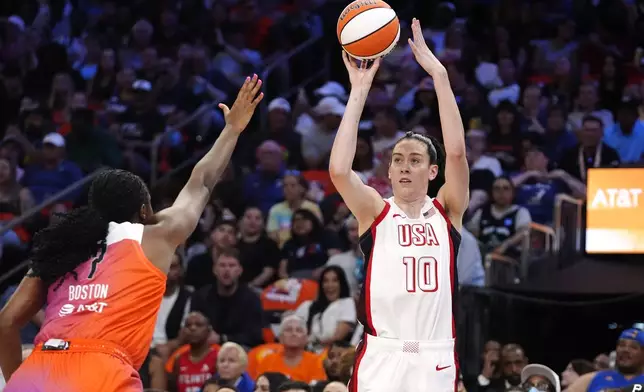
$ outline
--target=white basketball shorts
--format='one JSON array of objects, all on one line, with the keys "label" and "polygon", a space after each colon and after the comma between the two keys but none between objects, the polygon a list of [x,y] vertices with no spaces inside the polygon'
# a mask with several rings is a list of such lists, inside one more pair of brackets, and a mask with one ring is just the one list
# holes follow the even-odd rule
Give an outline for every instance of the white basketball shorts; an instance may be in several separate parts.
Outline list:
[{"label": "white basketball shorts", "polygon": [[349,384],[349,392],[455,392],[457,387],[458,375],[457,363],[454,344],[454,340],[434,341],[409,341],[377,337],[366,334],[357,349],[353,375]]}]

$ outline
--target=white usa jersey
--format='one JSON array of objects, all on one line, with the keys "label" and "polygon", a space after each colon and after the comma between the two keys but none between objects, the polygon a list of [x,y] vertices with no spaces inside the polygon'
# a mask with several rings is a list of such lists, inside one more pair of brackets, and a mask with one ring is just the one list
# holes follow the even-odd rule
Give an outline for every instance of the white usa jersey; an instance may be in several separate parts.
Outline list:
[{"label": "white usa jersey", "polygon": [[454,305],[457,289],[456,260],[461,234],[453,227],[440,203],[435,199],[427,197],[419,218],[415,219],[407,216],[394,202],[393,198],[386,199],[384,209],[371,226],[360,238],[360,246],[365,258],[365,277],[358,310],[358,319],[368,334],[384,338],[422,341],[455,339]]}]

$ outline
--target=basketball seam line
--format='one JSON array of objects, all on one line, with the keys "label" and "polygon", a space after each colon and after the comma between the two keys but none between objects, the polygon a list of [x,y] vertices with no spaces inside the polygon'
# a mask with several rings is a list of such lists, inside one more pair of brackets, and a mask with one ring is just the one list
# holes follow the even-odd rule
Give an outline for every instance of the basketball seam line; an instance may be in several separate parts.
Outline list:
[{"label": "basketball seam line", "polygon": [[[352,20],[356,17],[362,13],[356,13],[348,19],[343,26],[338,35],[339,40],[341,36],[341,35],[343,31],[351,20]],[[374,9],[387,8],[383,6],[379,6],[377,7],[370,8],[362,12],[370,11],[368,10]]]},{"label": "basketball seam line", "polygon": [[390,24],[395,20],[397,19],[397,15],[395,15],[392,19],[382,26],[381,27],[365,36],[353,41],[342,45],[344,47],[345,47],[359,41],[369,37],[370,36],[378,32],[386,27]]}]

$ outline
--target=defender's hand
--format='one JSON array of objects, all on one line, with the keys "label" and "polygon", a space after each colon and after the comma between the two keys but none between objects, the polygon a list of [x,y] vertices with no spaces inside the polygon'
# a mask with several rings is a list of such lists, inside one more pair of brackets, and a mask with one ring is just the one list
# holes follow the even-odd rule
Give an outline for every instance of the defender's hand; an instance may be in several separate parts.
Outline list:
[{"label": "defender's hand", "polygon": [[264,94],[259,92],[262,82],[255,73],[252,78],[248,77],[240,90],[232,108],[229,109],[225,104],[221,103],[217,106],[223,111],[227,127],[239,134],[245,129],[253,115],[257,106],[263,98]]}]

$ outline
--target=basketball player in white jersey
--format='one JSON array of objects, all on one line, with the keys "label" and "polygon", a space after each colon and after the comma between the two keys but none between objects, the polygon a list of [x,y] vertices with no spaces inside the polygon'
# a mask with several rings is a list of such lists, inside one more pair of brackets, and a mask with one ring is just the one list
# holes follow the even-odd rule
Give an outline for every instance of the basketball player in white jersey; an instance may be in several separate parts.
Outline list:
[{"label": "basketball player in white jersey", "polygon": [[[458,365],[455,350],[455,326],[453,304],[457,289],[456,260],[463,214],[468,204],[469,175],[461,116],[444,67],[425,44],[419,22],[415,19],[412,24],[413,38],[409,43],[417,61],[433,79],[438,100],[445,152],[435,140],[410,132],[397,142],[393,150],[389,171],[394,197],[383,200],[375,190],[365,185],[351,168],[355,153],[358,125],[372,81],[380,63],[379,58],[369,69],[364,62],[359,66],[344,53],[344,59],[352,85],[349,101],[332,149],[329,168],[332,181],[359,223],[360,245],[365,257],[365,278],[357,316],[366,333],[358,347],[350,388],[351,392],[438,392],[455,391],[458,381]],[[436,178],[443,169],[445,173],[445,182],[434,199],[427,196],[429,183]]]}]

